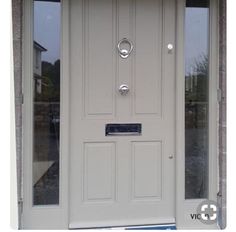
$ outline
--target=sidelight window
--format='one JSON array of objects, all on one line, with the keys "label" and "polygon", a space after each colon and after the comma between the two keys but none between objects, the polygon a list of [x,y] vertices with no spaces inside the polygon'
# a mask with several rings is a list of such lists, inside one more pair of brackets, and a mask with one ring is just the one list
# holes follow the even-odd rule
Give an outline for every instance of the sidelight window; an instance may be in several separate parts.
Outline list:
[{"label": "sidelight window", "polygon": [[59,1],[50,1],[34,0],[34,37],[33,50],[34,60],[33,79],[34,85],[33,114],[33,183],[33,205],[54,205],[59,204],[59,178],[60,156],[60,92],[60,17],[61,6]]},{"label": "sidelight window", "polygon": [[209,4],[207,0],[186,0],[185,19],[185,198],[188,199],[207,198],[208,194],[208,126],[209,122],[208,115],[209,102],[208,98],[209,66]]}]

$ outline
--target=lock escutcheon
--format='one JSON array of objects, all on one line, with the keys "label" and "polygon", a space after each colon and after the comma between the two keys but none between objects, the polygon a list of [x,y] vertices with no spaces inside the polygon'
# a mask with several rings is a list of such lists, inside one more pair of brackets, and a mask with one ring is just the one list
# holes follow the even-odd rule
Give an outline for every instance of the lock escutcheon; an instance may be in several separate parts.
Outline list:
[{"label": "lock escutcheon", "polygon": [[119,87],[119,91],[121,95],[127,95],[129,91],[129,89],[128,85],[123,84]]}]

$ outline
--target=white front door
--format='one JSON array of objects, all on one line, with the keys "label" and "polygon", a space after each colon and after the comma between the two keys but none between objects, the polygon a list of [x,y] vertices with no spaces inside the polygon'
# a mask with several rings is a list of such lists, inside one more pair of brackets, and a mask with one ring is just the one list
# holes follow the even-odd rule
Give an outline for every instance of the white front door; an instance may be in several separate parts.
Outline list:
[{"label": "white front door", "polygon": [[[175,104],[175,0],[70,0],[70,123],[70,205],[69,228],[121,226],[166,223],[175,222]],[[127,58],[122,58],[117,47],[119,40],[121,52],[131,51]],[[121,93],[118,89],[125,84],[129,91]],[[168,44],[172,44],[174,48],[168,49]]]}]

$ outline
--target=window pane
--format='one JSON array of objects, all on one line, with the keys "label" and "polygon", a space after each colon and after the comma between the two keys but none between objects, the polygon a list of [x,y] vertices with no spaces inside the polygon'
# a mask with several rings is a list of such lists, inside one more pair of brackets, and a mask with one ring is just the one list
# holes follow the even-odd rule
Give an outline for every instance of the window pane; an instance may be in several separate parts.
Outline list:
[{"label": "window pane", "polygon": [[206,198],[208,194],[208,83],[209,79],[208,74],[208,61],[209,55],[208,51],[209,47],[209,5],[207,0],[186,0],[185,21],[185,199]]},{"label": "window pane", "polygon": [[60,109],[60,1],[35,1],[34,2],[34,63],[34,71],[33,75],[34,83],[34,130],[33,163],[33,205],[40,205],[59,204],[59,163]]}]

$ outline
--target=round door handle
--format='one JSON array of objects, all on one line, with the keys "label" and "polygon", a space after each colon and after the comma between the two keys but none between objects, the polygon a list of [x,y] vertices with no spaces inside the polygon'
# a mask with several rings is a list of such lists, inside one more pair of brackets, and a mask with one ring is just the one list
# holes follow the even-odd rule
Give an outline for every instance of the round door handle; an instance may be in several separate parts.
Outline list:
[{"label": "round door handle", "polygon": [[128,85],[123,84],[123,86],[122,84],[119,88],[119,91],[121,95],[127,95],[129,91],[129,89]]},{"label": "round door handle", "polygon": [[168,53],[172,53],[174,48],[173,44],[170,43],[167,45]]},{"label": "round door handle", "polygon": [[[131,41],[126,38],[122,38],[124,39],[121,39],[118,43],[117,47],[120,57],[124,59],[128,58],[131,53],[133,49],[133,45]],[[129,46],[129,48],[128,49],[122,48],[122,44],[128,44]]]}]

